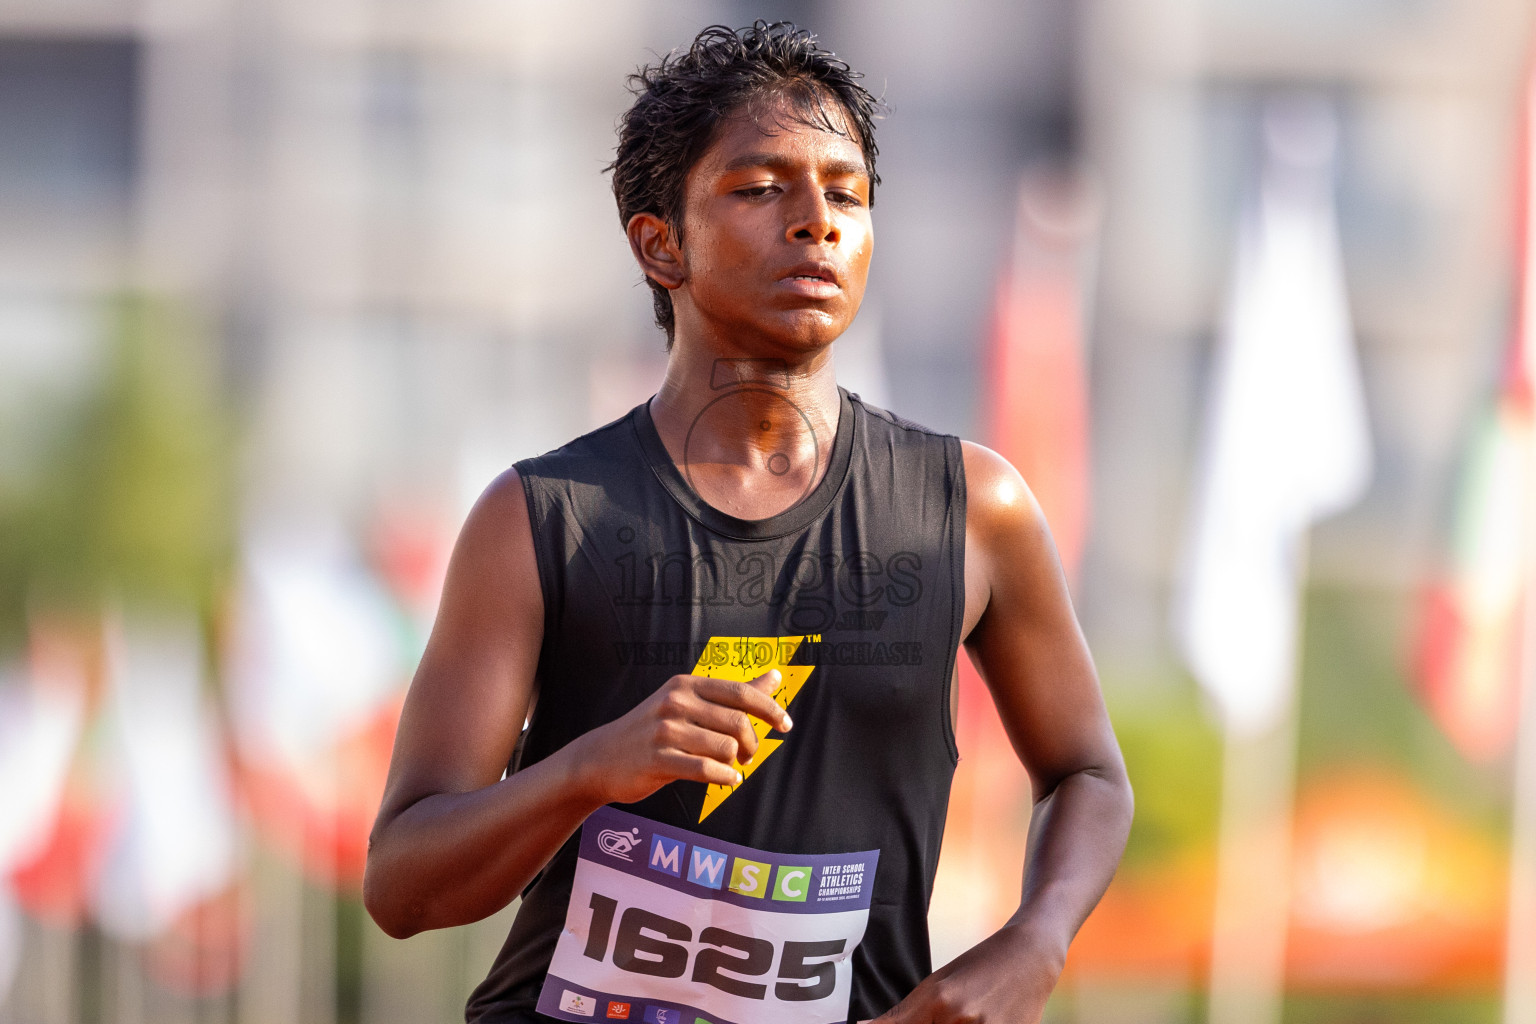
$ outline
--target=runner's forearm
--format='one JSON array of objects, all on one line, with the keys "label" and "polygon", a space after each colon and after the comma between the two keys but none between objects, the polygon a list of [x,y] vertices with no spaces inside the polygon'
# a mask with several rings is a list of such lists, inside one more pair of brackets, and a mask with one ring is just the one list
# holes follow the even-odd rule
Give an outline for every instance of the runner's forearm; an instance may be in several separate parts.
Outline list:
[{"label": "runner's forearm", "polygon": [[1069,943],[1108,885],[1128,835],[1132,805],[1131,790],[1116,756],[1113,769],[1088,768],[1067,775],[1035,804],[1020,907],[1006,925],[929,976],[898,1004],[879,1017],[877,1024],[955,1024],[972,1021],[1036,1024],[1065,964]]},{"label": "runner's forearm", "polygon": [[1006,926],[1029,934],[1044,951],[1059,951],[1063,962],[1068,945],[1109,885],[1124,848],[1132,820],[1133,794],[1123,769],[1085,770],[1069,775],[1035,805],[1031,825],[1021,904]]},{"label": "runner's forearm", "polygon": [[592,811],[607,801],[602,786],[584,755],[586,737],[582,737],[547,758],[489,786],[465,793],[436,793],[420,799],[374,830],[370,841],[363,897],[370,914],[385,932],[400,939],[422,931],[470,923],[494,913],[518,895]]}]

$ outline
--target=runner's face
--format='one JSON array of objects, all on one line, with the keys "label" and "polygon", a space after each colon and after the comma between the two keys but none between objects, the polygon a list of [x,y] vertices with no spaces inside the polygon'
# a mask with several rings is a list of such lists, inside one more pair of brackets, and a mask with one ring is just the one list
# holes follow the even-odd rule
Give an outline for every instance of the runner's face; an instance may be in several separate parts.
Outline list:
[{"label": "runner's face", "polygon": [[781,100],[765,105],[759,118],[729,120],[689,174],[686,186],[682,252],[687,306],[682,317],[696,316],[704,329],[741,343],[757,338],[801,352],[825,346],[844,331],[856,315],[864,292],[872,250],[869,179],[860,147],[848,137],[794,122]]}]

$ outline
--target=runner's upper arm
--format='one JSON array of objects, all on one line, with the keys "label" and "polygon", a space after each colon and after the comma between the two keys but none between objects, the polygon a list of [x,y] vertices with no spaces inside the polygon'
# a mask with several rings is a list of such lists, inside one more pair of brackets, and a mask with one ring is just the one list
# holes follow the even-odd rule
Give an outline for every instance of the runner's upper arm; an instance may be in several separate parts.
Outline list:
[{"label": "runner's upper arm", "polygon": [[965,643],[990,691],[1011,741],[1034,782],[1038,797],[1049,793],[1063,777],[1082,770],[1123,773],[1123,766],[1085,639],[1076,620],[1066,582],[1043,513],[1017,470],[1000,456],[980,445],[964,444],[967,485],[967,601],[980,603],[968,610],[967,619],[974,622]]},{"label": "runner's upper arm", "polygon": [[436,793],[472,791],[499,781],[508,763],[534,697],[535,672],[542,639],[544,608],[524,490],[516,470],[508,469],[487,488],[470,513],[455,546],[433,630],[408,693],[395,742],[387,784],[375,832],[416,801]]}]

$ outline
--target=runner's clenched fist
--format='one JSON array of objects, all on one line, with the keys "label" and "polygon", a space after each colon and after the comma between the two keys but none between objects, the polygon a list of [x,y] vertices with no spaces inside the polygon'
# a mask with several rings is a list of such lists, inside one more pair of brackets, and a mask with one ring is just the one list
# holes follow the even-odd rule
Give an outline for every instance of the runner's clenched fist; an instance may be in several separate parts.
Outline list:
[{"label": "runner's clenched fist", "polygon": [[789,732],[792,718],[771,696],[782,678],[779,670],[770,670],[747,683],[687,674],[675,675],[627,714],[590,732],[579,741],[588,749],[589,776],[603,803],[631,803],[640,801],[671,781],[686,780],[734,786],[742,780],[738,765],[750,764],[759,742],[751,720],[757,718],[779,732]]}]

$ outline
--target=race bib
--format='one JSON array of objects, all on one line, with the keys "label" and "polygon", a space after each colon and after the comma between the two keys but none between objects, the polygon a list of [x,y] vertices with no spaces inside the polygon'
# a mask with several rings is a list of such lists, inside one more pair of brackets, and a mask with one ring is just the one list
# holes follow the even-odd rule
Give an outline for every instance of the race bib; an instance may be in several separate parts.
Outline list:
[{"label": "race bib", "polygon": [[538,1004],[538,1012],[566,1021],[631,1020],[648,1024],[844,1024],[848,1018],[853,953],[866,927],[879,851],[827,855],[779,854],[727,843],[604,806],[583,825],[568,914]]}]

